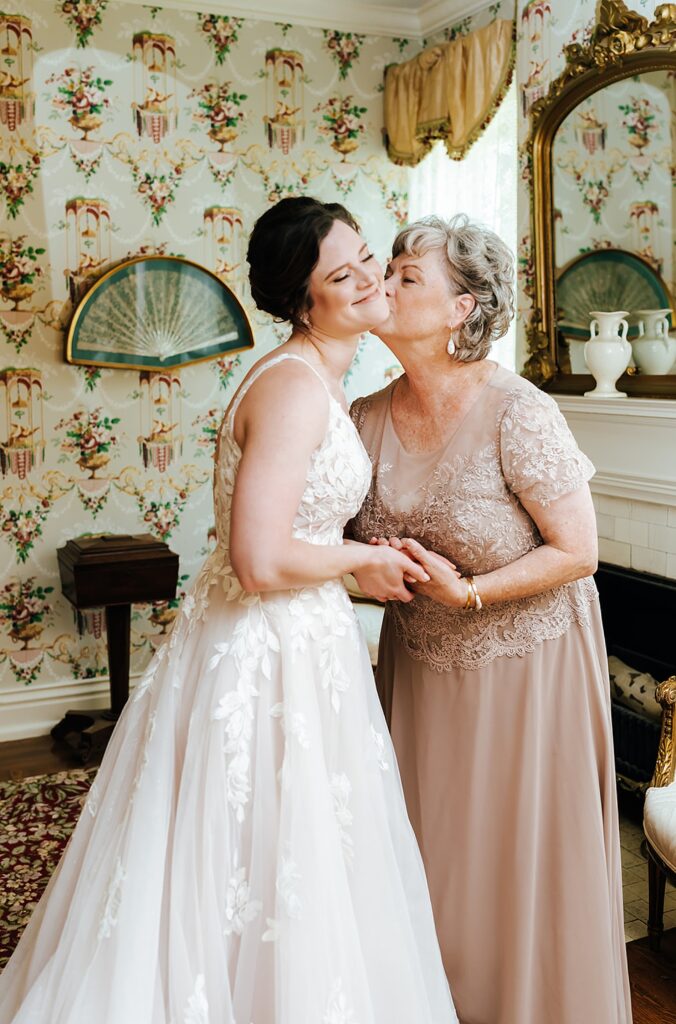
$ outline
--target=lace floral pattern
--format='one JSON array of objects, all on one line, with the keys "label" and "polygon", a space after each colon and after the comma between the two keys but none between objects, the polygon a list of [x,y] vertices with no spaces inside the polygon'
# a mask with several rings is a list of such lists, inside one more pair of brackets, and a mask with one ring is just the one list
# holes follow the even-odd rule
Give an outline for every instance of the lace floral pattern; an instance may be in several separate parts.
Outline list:
[{"label": "lace floral pattern", "polygon": [[[334,398],[329,395],[329,421],[327,431],[323,441],[313,454],[309,468],[307,485],[302,497],[293,525],[293,536],[309,543],[337,544],[342,542],[344,524],[354,513],[366,495],[371,472],[369,459],[350,421]],[[228,546],[229,514],[237,468],[241,454],[233,433],[233,422],[237,409],[247,390],[264,370],[276,362],[293,357],[282,355],[267,363],[252,375],[236,397],[223,425],[217,448],[217,466],[214,478],[214,499],[219,546],[223,549]]]},{"label": "lace floral pattern", "polygon": [[335,981],[331,988],[326,1011],[322,1019],[322,1024],[358,1024],[353,1008],[350,1003],[343,984],[342,978],[338,977]]},{"label": "lace floral pattern", "polygon": [[350,632],[355,643],[358,628],[355,615],[343,586],[334,582],[330,582],[319,588],[305,588],[296,592],[288,604],[288,611],[292,618],[291,635],[292,650],[305,652],[310,644],[319,650],[320,686],[329,693],[333,710],[338,714],[341,704],[341,695],[349,691],[350,679],[340,656],[341,646]]},{"label": "lace floral pattern", "polygon": [[225,912],[226,924],[224,930],[225,934],[242,934],[247,924],[255,919],[259,915],[262,908],[262,901],[251,899],[250,886],[246,876],[246,868],[238,867],[230,878],[226,894],[226,905]]},{"label": "lace floral pattern", "polygon": [[[396,439],[389,417],[391,388],[353,404],[351,413],[373,462],[370,492],[354,522],[354,537],[365,542],[372,536],[412,536],[452,560],[463,574],[481,575],[513,562],[543,543],[537,528],[518,497],[545,504],[580,487],[593,473],[593,466],[579,450],[554,400],[525,381],[501,368],[423,483],[407,478],[407,461],[398,459]],[[563,635],[573,622],[588,623],[590,603],[596,599],[596,586],[590,578],[561,586],[535,597],[492,605],[472,614],[443,606],[419,595],[409,604],[389,603],[386,612],[399,641],[410,655],[442,673],[453,667],[477,670],[500,656],[521,656],[546,640]]]},{"label": "lace floral pattern", "polygon": [[346,863],[351,867],[354,859],[354,841],[350,831],[353,821],[353,815],[349,806],[350,797],[352,792],[352,786],[349,779],[345,773],[332,773],[330,781],[330,789],[333,800],[336,819],[338,826],[340,838]]},{"label": "lace floral pattern", "polygon": [[502,464],[505,477],[514,492],[546,506],[560,496],[576,489],[593,475],[595,470],[591,462],[577,447],[564,418],[553,399],[538,389],[517,389],[508,396],[500,427]]},{"label": "lace floral pattern", "polygon": [[209,1024],[209,1008],[205,990],[205,976],[201,974],[196,977],[194,989],[188,1000],[183,1020],[183,1024]]},{"label": "lace floral pattern", "polygon": [[118,857],[115,863],[112,876],[109,883],[104,906],[98,930],[98,941],[109,938],[117,924],[122,897],[122,890],[126,875],[121,861]]}]

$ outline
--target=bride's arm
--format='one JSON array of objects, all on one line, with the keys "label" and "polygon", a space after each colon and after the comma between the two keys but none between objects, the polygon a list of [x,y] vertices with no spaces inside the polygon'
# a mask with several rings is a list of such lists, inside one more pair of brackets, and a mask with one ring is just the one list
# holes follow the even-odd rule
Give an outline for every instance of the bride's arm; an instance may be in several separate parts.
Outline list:
[{"label": "bride's arm", "polygon": [[243,588],[251,592],[283,590],[315,585],[357,570],[367,579],[369,592],[381,599],[411,600],[412,595],[404,585],[404,571],[422,581],[427,574],[403,552],[360,544],[314,545],[292,537],[293,522],[305,487],[311,456],[324,437],[328,423],[329,400],[321,385],[304,366],[287,364],[265,372],[250,388],[237,410],[234,427],[236,440],[242,451],[233,495],[230,540],[231,564]]}]

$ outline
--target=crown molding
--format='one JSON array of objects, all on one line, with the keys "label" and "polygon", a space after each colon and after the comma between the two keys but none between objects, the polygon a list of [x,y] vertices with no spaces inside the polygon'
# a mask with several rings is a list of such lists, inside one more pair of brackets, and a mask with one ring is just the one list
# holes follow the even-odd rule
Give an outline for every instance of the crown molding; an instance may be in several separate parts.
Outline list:
[{"label": "crown molding", "polygon": [[638,476],[628,473],[599,472],[590,481],[590,488],[593,494],[622,498],[637,502],[665,505],[672,509],[676,501],[676,484],[666,478]]},{"label": "crown molding", "polygon": [[[285,22],[304,27],[331,29],[414,39],[421,37],[420,20],[416,12],[398,9],[394,7],[368,7],[356,0],[343,0],[339,5],[331,4],[326,0],[262,0],[250,3],[227,0],[162,0],[163,8],[202,13],[207,12],[270,22]],[[129,4],[139,7],[147,6],[148,0],[124,0]]]},{"label": "crown molding", "polygon": [[419,37],[427,37],[443,28],[453,25],[467,17],[475,15],[489,6],[488,0],[431,0],[421,7],[419,13]]},{"label": "crown molding", "polygon": [[[367,4],[356,0],[343,0],[339,5],[330,0],[250,0],[246,2],[225,0],[163,0],[161,7],[202,13],[206,10],[213,13],[273,22],[282,21],[305,27],[324,28],[419,40],[488,6],[488,0],[429,0],[416,9],[384,4],[380,5]],[[124,0],[130,5],[146,8],[149,0]]]}]

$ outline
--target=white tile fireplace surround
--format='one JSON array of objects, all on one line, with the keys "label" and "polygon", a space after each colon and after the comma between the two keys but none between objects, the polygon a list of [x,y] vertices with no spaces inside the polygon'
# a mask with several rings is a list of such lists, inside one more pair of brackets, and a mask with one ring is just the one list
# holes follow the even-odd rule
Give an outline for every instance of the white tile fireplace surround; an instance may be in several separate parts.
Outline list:
[{"label": "white tile fireplace surround", "polygon": [[600,560],[676,579],[676,400],[634,398],[602,400],[573,396],[553,395],[557,402],[580,446],[596,466],[597,472],[590,484],[597,513]]}]

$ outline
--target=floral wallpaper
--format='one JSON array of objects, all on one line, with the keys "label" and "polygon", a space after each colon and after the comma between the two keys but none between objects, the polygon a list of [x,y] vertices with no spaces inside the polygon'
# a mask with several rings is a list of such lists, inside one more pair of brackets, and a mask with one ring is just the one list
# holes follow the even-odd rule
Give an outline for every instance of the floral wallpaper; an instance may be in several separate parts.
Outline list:
[{"label": "floral wallpaper", "polygon": [[591,248],[614,246],[639,253],[672,284],[672,161],[671,116],[674,75],[663,72],[651,72],[636,78],[617,82],[584,101],[567,118],[557,133],[554,144],[554,191],[557,267],[562,267],[577,255]]},{"label": "floral wallpaper", "polygon": [[[0,15],[0,515],[0,689],[15,690],[34,684],[107,674],[103,615],[94,609],[76,620],[60,589],[55,551],[71,537],[90,532],[149,532],[179,552],[183,592],[212,542],[211,466],[217,426],[236,385],[253,361],[282,340],[286,332],[253,309],[246,289],[246,237],[256,217],[282,196],[307,193],[349,205],[381,259],[407,214],[409,172],[388,163],[382,144],[382,82],[384,65],[413,56],[420,41],[298,27],[290,24],[96,0],[24,0]],[[257,342],[252,351],[171,372],[155,373],[72,367],[64,362],[64,333],[73,305],[108,262],[143,253],[179,254],[211,268],[231,285],[247,307]],[[134,609],[132,628],[133,670],[139,671],[175,616],[177,601]],[[391,354],[370,336],[361,345],[348,382],[352,395],[378,389],[396,370]]]},{"label": "floral wallpaper", "polygon": [[[586,248],[611,244],[642,253],[660,267],[668,282],[672,282],[672,224],[670,120],[666,120],[667,100],[674,83],[659,75],[659,81],[638,85],[636,81],[618,83],[615,89],[585,102],[565,121],[555,147],[555,185],[557,265],[561,266]],[[518,201],[519,228],[517,364],[523,365],[527,356],[525,330],[531,316],[534,296],[529,195],[530,173],[525,146],[529,131],[529,110],[536,100],[546,95],[550,84],[565,67],[564,46],[572,42],[588,43],[595,22],[596,0],[581,0],[568,6],[551,0],[519,0],[517,15],[517,79],[521,99],[518,124],[520,181]],[[635,0],[627,6],[651,19],[660,0]]]},{"label": "floral wallpaper", "polygon": [[[555,254],[557,268],[561,268],[577,256],[592,249],[617,248],[638,253],[658,272],[673,291],[674,277],[672,253],[674,233],[672,117],[674,86],[674,74],[663,72],[651,72],[615,83],[581,103],[567,118],[555,136],[553,156],[554,190]],[[583,351],[584,341],[570,342],[571,369],[575,372],[586,372]]]}]

